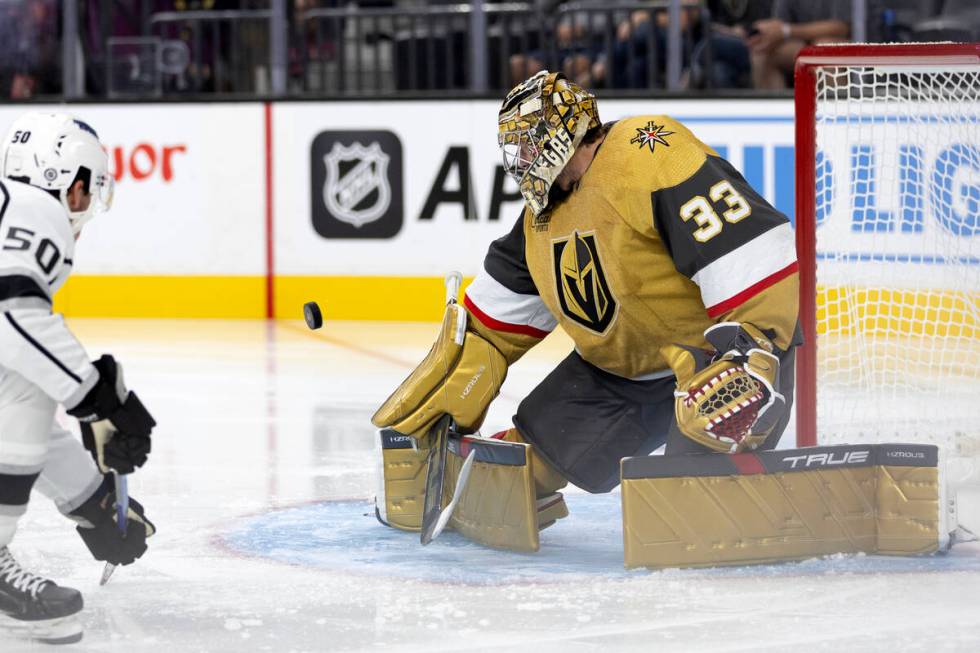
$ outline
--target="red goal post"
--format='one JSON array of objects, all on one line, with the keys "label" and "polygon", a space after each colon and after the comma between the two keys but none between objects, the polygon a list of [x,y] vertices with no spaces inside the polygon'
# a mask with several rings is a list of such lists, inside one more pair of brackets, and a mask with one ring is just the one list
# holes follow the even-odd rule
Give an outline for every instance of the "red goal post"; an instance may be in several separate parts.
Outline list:
[{"label": "red goal post", "polygon": [[[937,43],[933,44],[853,44],[805,47],[799,54],[795,68],[795,121],[796,209],[796,233],[800,280],[800,318],[806,343],[796,351],[796,431],[798,446],[811,446],[825,440],[817,437],[819,413],[817,399],[821,384],[818,359],[819,338],[831,328],[823,324],[818,335],[818,252],[817,235],[818,213],[822,211],[822,219],[826,219],[831,209],[829,205],[821,209],[817,202],[827,199],[818,195],[818,167],[825,164],[818,162],[818,96],[823,93],[822,105],[838,112],[837,123],[848,120],[845,114],[852,112],[866,124],[875,123],[876,96],[880,94],[882,117],[877,122],[888,122],[897,106],[901,111],[901,104],[920,102],[923,107],[932,108],[931,100],[903,100],[903,93],[914,96],[926,83],[913,78],[920,70],[925,74],[943,74],[949,79],[948,71],[975,78],[968,72],[973,69],[980,71],[980,44]],[[919,178],[910,173],[901,171],[894,173],[896,186],[900,185],[906,204],[910,206],[908,224],[873,225],[867,215],[888,215],[894,220],[905,219],[899,209],[888,211],[874,207],[875,198],[875,184],[882,174],[874,165],[876,155],[882,158],[873,145],[857,150],[862,133],[874,131],[847,127],[851,131],[842,141],[849,144],[837,150],[852,152],[849,156],[839,156],[835,180],[837,193],[867,192],[871,199],[850,200],[849,208],[842,220],[849,221],[852,215],[868,221],[856,227],[851,223],[848,228],[851,232],[866,231],[857,237],[867,236],[876,230],[898,241],[900,232],[930,229],[920,214],[931,211],[932,195],[928,200],[910,197],[916,189],[925,195],[926,182],[923,164],[919,164]],[[975,91],[964,91],[962,82],[958,82],[950,102],[969,103],[972,94],[972,112],[977,113],[977,96]],[[927,308],[929,303],[956,301],[946,299],[917,300],[921,306],[901,309],[931,315],[937,314]],[[951,261],[975,261],[975,247],[964,254],[958,250],[945,258]],[[899,76],[907,89],[898,93],[876,90],[874,84],[896,86]],[[851,259],[867,261],[858,266],[871,267],[876,260],[887,260],[885,256],[876,258],[873,252]],[[914,119],[904,119],[907,129],[926,129],[931,120],[921,121]],[[855,160],[871,161],[870,172],[854,175]],[[897,276],[919,274],[916,266],[895,266]],[[923,327],[922,331],[931,335],[952,333],[951,327]],[[961,319],[972,330],[976,322],[975,303],[971,315]],[[956,291],[976,298],[977,287],[969,288],[972,281],[968,280],[966,289]],[[841,207],[849,207],[845,200],[832,200],[834,211],[841,212]],[[844,183],[839,183],[843,170],[849,166],[850,176]],[[889,399],[901,403],[901,396],[889,389]],[[851,84],[868,86],[863,91],[844,88]],[[831,175],[822,168],[825,186],[830,183]],[[921,265],[927,261],[924,255],[912,261]],[[965,335],[962,325],[955,329],[957,337]],[[976,330],[965,333],[968,341],[976,336]],[[967,372],[968,379],[976,380],[976,370]],[[888,319],[879,312],[877,319],[881,324]],[[970,126],[969,139],[975,137],[976,129]],[[911,147],[906,145],[902,155],[907,157]],[[967,358],[973,359],[974,350],[967,352]],[[928,262],[941,259],[931,254]],[[896,145],[878,148],[896,150]],[[946,122],[942,117],[937,121],[934,117],[931,122]],[[822,309],[824,314],[821,319],[827,321],[826,310]],[[903,293],[891,292],[891,298]],[[859,215],[858,206],[866,212]],[[971,242],[980,240],[975,234]],[[859,360],[858,364],[867,366],[866,362]],[[907,263],[910,259],[906,258],[899,263]],[[940,369],[934,374],[946,373]],[[865,380],[863,386],[873,383]],[[980,143],[972,142],[980,149]]]}]

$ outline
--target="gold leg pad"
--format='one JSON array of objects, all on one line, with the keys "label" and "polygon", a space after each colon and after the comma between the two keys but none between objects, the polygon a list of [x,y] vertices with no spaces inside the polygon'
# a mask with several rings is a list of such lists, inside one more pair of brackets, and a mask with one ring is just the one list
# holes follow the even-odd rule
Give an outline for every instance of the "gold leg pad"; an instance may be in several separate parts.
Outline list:
[{"label": "gold leg pad", "polygon": [[939,476],[937,467],[879,466],[877,470],[877,553],[895,555],[925,554],[935,552],[940,534],[938,517],[939,507]]},{"label": "gold leg pad", "polygon": [[376,500],[380,519],[388,525],[403,530],[418,532],[421,528],[427,464],[428,449],[413,449],[410,436],[401,435],[389,430],[381,431],[382,450],[383,496],[378,496]]},{"label": "gold leg pad", "polygon": [[916,445],[837,446],[729,456],[721,454],[624,460],[622,489],[625,566],[661,567],[729,565],[800,559],[837,553],[919,554],[937,551],[940,539],[939,489],[935,447]]},{"label": "gold leg pad", "polygon": [[474,541],[491,547],[531,552],[539,549],[537,506],[534,495],[533,460],[528,454],[531,445],[466,437],[462,440],[451,440],[447,462],[443,505],[447,504],[455,488],[461,467],[471,447],[477,449],[477,457],[470,472],[469,479],[449,522],[449,526]]}]

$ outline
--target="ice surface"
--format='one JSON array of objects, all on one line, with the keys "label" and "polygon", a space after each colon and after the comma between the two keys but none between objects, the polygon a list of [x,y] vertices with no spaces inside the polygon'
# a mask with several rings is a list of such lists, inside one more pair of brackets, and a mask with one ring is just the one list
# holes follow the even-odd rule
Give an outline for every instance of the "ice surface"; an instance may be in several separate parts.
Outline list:
[{"label": "ice surface", "polygon": [[[373,493],[375,444],[369,413],[428,350],[436,325],[333,323],[323,330],[309,333],[301,323],[92,320],[71,321],[92,355],[111,351],[125,364],[127,380],[161,422],[149,464],[130,479],[130,489],[160,529],[145,557],[133,566],[120,568],[106,587],[97,586],[102,565],[92,560],[72,528],[41,495],[35,495],[12,548],[25,564],[86,594],[85,639],[70,651],[185,652],[405,650],[410,651],[507,650],[562,651],[814,651],[980,651],[980,545],[965,545],[944,556],[912,559],[843,556],[781,565],[706,570],[624,571],[618,496],[570,495],[571,516],[543,533],[541,553],[530,555],[486,550],[449,533],[422,549],[416,536],[378,526],[367,498]],[[488,420],[488,430],[506,427],[518,401],[569,349],[568,341],[554,335],[515,366]],[[2,653],[51,649],[0,637]],[[972,524],[979,524],[976,502],[965,505]]]}]

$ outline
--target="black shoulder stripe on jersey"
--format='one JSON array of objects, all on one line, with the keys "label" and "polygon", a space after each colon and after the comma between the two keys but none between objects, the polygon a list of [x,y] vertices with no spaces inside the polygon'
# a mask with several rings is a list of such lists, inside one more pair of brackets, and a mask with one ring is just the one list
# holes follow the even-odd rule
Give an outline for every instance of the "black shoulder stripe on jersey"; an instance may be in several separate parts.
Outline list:
[{"label": "black shoulder stripe on jersey", "polygon": [[3,218],[8,206],[10,201],[10,197],[9,192],[4,184],[0,181],[0,195],[2,195],[2,201],[0,201],[0,223],[2,223]]},{"label": "black shoulder stripe on jersey", "polygon": [[40,343],[30,336],[16,321],[9,311],[3,314],[6,319],[16,331],[36,349],[72,379],[80,384],[84,381],[74,373],[67,367],[55,356]]},{"label": "black shoulder stripe on jersey", "polygon": [[39,476],[39,473],[26,474],[14,474],[0,473],[0,505],[18,507],[26,506],[28,502],[31,490],[36,480]]},{"label": "black shoulder stripe on jersey", "polygon": [[525,255],[524,212],[508,234],[492,242],[484,262],[484,269],[493,279],[513,292],[518,294],[531,295],[540,295],[531,277]]},{"label": "black shoulder stripe on jersey", "polygon": [[16,298],[33,297],[44,299],[50,304],[51,300],[38,283],[31,277],[24,275],[8,275],[6,276],[0,276],[0,301]]},{"label": "black shoulder stripe on jersey", "polygon": [[[738,171],[727,161],[719,157],[709,155],[702,166],[688,179],[675,186],[652,192],[653,221],[671,256],[678,271],[690,278],[706,266],[773,228],[788,222],[788,218],[774,208],[750,186]],[[700,243],[694,236],[703,226],[692,217],[686,221],[681,218],[682,206],[701,196],[713,209],[721,226],[720,233]],[[730,182],[733,188],[750,206],[751,214],[735,223],[728,222],[721,216],[731,208],[724,199],[711,200],[710,195],[712,187],[724,180]]]}]

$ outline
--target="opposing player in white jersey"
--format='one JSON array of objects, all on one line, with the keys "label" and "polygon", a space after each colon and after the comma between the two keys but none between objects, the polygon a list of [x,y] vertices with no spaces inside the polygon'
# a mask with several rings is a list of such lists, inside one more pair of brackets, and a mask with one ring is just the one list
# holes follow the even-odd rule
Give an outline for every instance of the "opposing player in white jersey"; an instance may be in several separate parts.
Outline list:
[{"label": "opposing player in white jersey", "polygon": [[[155,532],[138,501],[130,502],[128,530],[123,536],[115,521],[115,494],[110,472],[129,473],[146,461],[154,421],[136,396],[124,388],[121,369],[110,355],[93,362],[59,315],[52,313],[52,297],[71,273],[74,245],[85,222],[111,205],[113,185],[106,156],[95,131],[85,123],[65,114],[28,113],[13,124],[0,146],[0,625],[37,640],[60,644],[79,640],[83,634],[77,616],[83,605],[81,593],[31,573],[17,562],[8,548],[34,487],[54,501],[59,510],[77,523],[77,530],[96,559],[116,564],[130,564],[146,550],[146,538]],[[54,421],[59,403],[80,422],[84,444]]]}]

